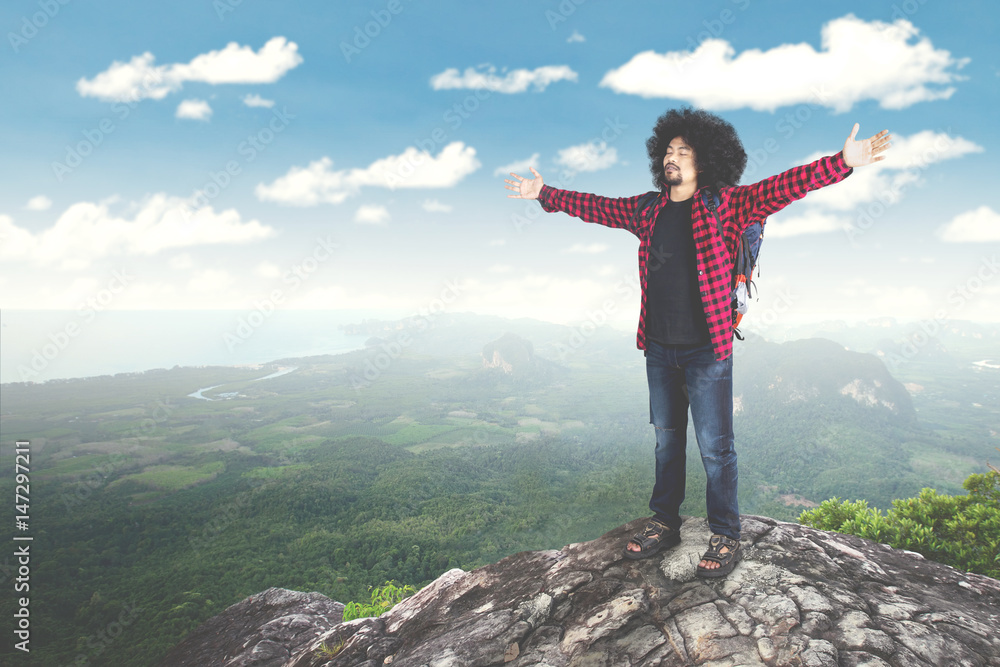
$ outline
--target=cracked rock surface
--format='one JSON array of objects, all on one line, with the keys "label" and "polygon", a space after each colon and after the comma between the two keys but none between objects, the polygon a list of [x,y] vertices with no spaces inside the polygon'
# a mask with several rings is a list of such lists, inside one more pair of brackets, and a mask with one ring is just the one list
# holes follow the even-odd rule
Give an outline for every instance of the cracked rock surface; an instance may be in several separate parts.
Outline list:
[{"label": "cracked rock surface", "polygon": [[344,605],[318,593],[303,593],[277,588],[271,588],[245,599],[205,622],[169,652],[160,663],[161,667],[220,665],[226,667],[282,667],[301,649],[310,647],[316,638],[335,626],[341,624]]},{"label": "cracked rock surface", "polygon": [[[1000,581],[956,570],[913,554],[858,538],[756,516],[743,516],[743,559],[726,579],[698,580],[694,568],[708,544],[709,532],[704,518],[688,518],[681,527],[682,544],[646,560],[626,560],[621,553],[626,540],[644,526],[645,518],[628,523],[595,540],[550,551],[523,552],[470,572],[452,570],[381,617],[331,625],[280,663],[282,667],[375,667],[386,664],[420,667],[470,667],[499,665],[551,667],[660,665],[730,667],[794,665],[805,667],[889,666],[898,667],[1000,666]],[[334,656],[317,650],[322,643],[342,646]],[[245,652],[264,644],[243,641]],[[218,661],[170,664],[231,664]]]}]

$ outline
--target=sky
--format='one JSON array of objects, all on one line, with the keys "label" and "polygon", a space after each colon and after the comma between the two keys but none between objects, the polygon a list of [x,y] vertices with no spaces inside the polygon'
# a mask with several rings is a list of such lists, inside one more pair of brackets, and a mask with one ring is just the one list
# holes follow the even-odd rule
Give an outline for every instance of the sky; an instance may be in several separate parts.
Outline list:
[{"label": "sky", "polygon": [[[549,185],[615,197],[652,190],[645,144],[658,115],[686,104],[715,112],[736,126],[749,157],[744,184],[839,151],[856,121],[862,138],[888,128],[895,138],[886,160],[787,207],[767,221],[757,283],[759,299],[743,323],[750,330],[831,319],[964,320],[1000,322],[1000,206],[997,111],[1000,107],[999,6],[994,3],[921,0],[810,2],[723,0],[696,3],[556,1],[487,3],[380,0],[369,2],[208,0],[155,3],[38,0],[5,2],[0,10],[1,127],[0,309],[69,311],[79,328],[107,311],[227,310],[262,322],[293,311],[470,312],[635,330],[639,306],[635,237],[505,197],[504,174],[536,168]],[[232,326],[203,334],[216,343]]]}]

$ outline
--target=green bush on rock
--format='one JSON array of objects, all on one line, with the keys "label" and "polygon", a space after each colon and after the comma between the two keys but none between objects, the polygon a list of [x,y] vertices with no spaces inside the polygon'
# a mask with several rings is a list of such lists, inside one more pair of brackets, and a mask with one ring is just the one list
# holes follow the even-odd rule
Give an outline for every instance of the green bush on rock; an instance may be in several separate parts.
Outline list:
[{"label": "green bush on rock", "polygon": [[416,593],[416,588],[411,585],[397,586],[395,581],[387,581],[384,586],[371,589],[371,603],[348,602],[345,606],[343,613],[343,622],[366,617],[378,617],[406,598]]},{"label": "green bush on rock", "polygon": [[970,475],[962,485],[969,493],[961,496],[942,495],[930,488],[923,489],[917,497],[892,501],[894,506],[884,514],[876,508],[869,508],[866,501],[849,502],[834,498],[823,502],[818,508],[805,511],[799,517],[800,523],[816,528],[854,535],[919,553],[930,559],[964,570],[1000,579],[1000,470],[992,467],[988,473]]}]

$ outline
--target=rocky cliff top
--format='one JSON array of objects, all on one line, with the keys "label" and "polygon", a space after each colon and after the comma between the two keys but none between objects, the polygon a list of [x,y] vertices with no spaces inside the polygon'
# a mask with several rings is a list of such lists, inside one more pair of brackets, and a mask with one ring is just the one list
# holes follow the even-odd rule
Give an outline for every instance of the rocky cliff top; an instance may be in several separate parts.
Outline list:
[{"label": "rocky cliff top", "polygon": [[743,517],[745,558],[726,579],[704,582],[693,575],[710,533],[703,518],[684,521],[681,545],[647,560],[630,561],[621,557],[623,543],[644,525],[644,518],[630,522],[592,541],[549,551],[523,552],[470,572],[453,569],[381,617],[340,623],[340,605],[320,596],[273,589],[244,600],[204,624],[168,655],[162,664],[279,667],[376,667],[384,664],[433,667],[522,666],[566,666],[701,665],[737,667],[791,665],[810,667],[887,666],[1000,666],[1000,581],[964,572],[862,539],[755,516]]}]

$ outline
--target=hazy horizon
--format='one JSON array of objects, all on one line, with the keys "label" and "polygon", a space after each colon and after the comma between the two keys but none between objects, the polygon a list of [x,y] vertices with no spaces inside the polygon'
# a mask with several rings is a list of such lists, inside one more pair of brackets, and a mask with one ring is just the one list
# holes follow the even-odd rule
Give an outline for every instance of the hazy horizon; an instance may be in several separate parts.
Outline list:
[{"label": "hazy horizon", "polygon": [[[80,378],[185,366],[239,366],[265,364],[287,358],[344,353],[363,348],[369,334],[345,334],[340,327],[368,320],[395,321],[421,314],[371,310],[341,312],[300,310],[276,311],[268,315],[238,311],[110,311],[88,320],[79,311],[5,310],[0,313],[0,383]],[[741,330],[780,342],[796,335],[796,330],[824,326],[841,326],[847,328],[889,326],[938,333],[923,322],[880,318],[865,320],[819,320],[767,325],[766,312],[755,320],[748,315]],[[635,324],[590,319],[568,324],[530,318],[500,318],[513,324],[519,319],[567,327],[570,332],[579,331],[585,339],[600,329],[621,334],[623,352],[634,349]],[[429,323],[440,316],[455,315],[495,317],[477,312],[443,312],[424,315]],[[952,325],[968,323],[989,327],[996,323],[953,321]]]}]

